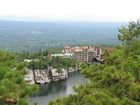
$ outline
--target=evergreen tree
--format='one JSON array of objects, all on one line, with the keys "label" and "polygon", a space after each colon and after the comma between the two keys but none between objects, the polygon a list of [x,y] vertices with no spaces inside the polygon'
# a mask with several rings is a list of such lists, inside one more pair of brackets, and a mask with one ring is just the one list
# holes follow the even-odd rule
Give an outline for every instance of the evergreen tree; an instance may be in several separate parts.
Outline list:
[{"label": "evergreen tree", "polygon": [[123,42],[123,46],[118,46],[114,52],[106,54],[105,59],[105,63],[103,64],[99,64],[89,65],[84,63],[82,72],[85,76],[86,77],[90,79],[90,83],[88,83],[77,88],[74,88],[76,93],[76,94],[70,96],[62,99],[59,99],[53,102],[50,102],[49,105],[140,105],[140,38],[140,25],[139,21],[137,22],[130,22],[128,26],[124,27],[124,26],[119,29],[120,34],[118,35],[119,39]]},{"label": "evergreen tree", "polygon": [[35,85],[31,85],[27,84],[24,80],[24,76],[27,72],[26,65],[24,62],[20,62],[16,60],[18,56],[13,53],[11,53],[0,50],[0,105],[28,105],[28,97],[33,91],[37,90],[37,87]]}]

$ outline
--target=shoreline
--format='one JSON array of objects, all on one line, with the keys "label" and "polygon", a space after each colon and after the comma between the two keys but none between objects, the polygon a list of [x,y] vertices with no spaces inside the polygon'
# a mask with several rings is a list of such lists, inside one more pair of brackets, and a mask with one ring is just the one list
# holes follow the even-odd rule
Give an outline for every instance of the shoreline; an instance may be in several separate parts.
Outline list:
[{"label": "shoreline", "polygon": [[69,74],[75,72],[80,71],[80,70],[73,68],[69,68],[69,70],[64,70],[63,73],[60,74],[60,73],[55,74],[54,72],[53,75],[50,77],[48,74],[48,72],[45,72],[48,70],[41,70],[37,69],[39,70],[35,70],[33,71],[34,70],[29,70],[28,74],[26,75],[25,76],[25,81],[30,84],[32,85],[33,84],[47,84],[53,82],[61,81],[66,80],[69,78]]}]

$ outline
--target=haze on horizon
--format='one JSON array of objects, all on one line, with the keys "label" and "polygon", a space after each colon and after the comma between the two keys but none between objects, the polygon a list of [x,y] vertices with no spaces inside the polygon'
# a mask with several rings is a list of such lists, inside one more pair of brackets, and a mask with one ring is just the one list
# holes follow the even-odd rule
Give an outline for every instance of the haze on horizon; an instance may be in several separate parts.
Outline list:
[{"label": "haze on horizon", "polygon": [[8,20],[35,21],[109,21],[113,22],[120,21],[129,21],[136,20],[140,18],[139,9],[140,11],[140,5],[139,7],[140,1],[138,0],[0,0],[0,20]]}]

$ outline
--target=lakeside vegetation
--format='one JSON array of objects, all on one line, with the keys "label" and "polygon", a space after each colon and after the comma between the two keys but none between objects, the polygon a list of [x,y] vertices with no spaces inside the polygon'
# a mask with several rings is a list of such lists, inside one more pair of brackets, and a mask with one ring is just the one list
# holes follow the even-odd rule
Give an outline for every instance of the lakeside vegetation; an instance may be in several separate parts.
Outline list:
[{"label": "lakeside vegetation", "polygon": [[[64,68],[66,69],[70,67],[75,67],[77,62],[75,62],[77,61],[71,58],[56,57],[52,57],[50,52],[47,50],[43,51],[39,50],[41,51],[33,53],[25,52],[21,54],[20,55],[20,56],[23,62],[24,59],[28,59],[32,61],[28,63],[28,68],[32,70],[37,69],[48,69],[48,67],[60,68]],[[62,53],[62,50],[61,51]]]},{"label": "lakeside vegetation", "polygon": [[140,21],[136,21],[138,22],[130,22],[128,26],[122,26],[119,30],[120,34],[118,36],[119,40],[123,41],[123,45],[121,46],[116,47],[116,50],[110,54],[105,53],[105,64],[101,64],[87,65],[84,66],[82,72],[85,76],[91,80],[91,82],[87,84],[81,86],[77,88],[74,88],[76,93],[76,94],[70,96],[62,99],[59,99],[55,101],[50,103],[49,105],[140,105]]},{"label": "lakeside vegetation", "polygon": [[[128,27],[121,27],[119,30],[120,34],[118,36],[119,40],[122,41],[123,45],[117,46],[115,51],[111,53],[106,52],[104,56],[105,56],[105,64],[94,64],[82,63],[82,72],[85,76],[85,77],[89,78],[91,82],[87,84],[82,85],[78,88],[74,88],[76,94],[70,96],[62,99],[59,99],[55,101],[50,103],[49,105],[139,105],[140,103],[140,21],[136,22],[130,22]],[[0,104],[5,105],[29,105],[28,101],[29,95],[38,90],[38,86],[32,85],[27,84],[24,80],[24,76],[27,72],[27,68],[32,69],[46,69],[51,66],[58,68],[62,68],[75,67],[77,62],[73,59],[57,57],[50,57],[48,50],[46,51],[41,51],[37,52],[30,54],[32,53],[25,52],[21,54],[11,53],[6,51],[0,50]],[[23,62],[24,59],[28,59],[37,60],[37,62],[32,61],[29,63]]]},{"label": "lakeside vegetation", "polygon": [[19,56],[14,53],[7,52],[2,50],[0,50],[0,105],[28,105],[28,98],[30,94],[37,91],[38,87],[35,85],[31,85],[27,84],[24,80],[24,76],[27,72],[27,65],[25,63],[18,60]]},{"label": "lakeside vegetation", "polygon": [[[49,65],[50,66],[56,68],[57,68],[58,72],[61,73],[61,68],[65,68],[67,71],[67,68],[71,67],[75,67],[77,62],[73,59],[68,58],[56,57],[51,57],[50,53],[47,50],[43,51],[40,50],[40,51],[33,53],[26,52],[22,53],[15,53],[9,52],[2,50],[0,50],[0,104],[5,105],[29,105],[28,101],[29,99],[29,95],[31,95],[33,93],[38,91],[39,87],[40,86],[34,85],[30,85],[24,80],[24,76],[28,73],[29,69],[32,70],[37,70],[35,69],[42,70],[48,70]],[[27,62],[23,61],[26,59],[31,60],[31,62]]]}]

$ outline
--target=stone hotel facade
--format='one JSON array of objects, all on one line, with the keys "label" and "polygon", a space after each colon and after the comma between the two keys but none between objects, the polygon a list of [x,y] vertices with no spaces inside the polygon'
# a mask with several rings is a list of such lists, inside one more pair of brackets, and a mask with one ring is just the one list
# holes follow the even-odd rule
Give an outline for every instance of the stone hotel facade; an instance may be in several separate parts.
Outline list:
[{"label": "stone hotel facade", "polygon": [[95,57],[99,59],[103,58],[102,57],[102,53],[103,55],[102,49],[99,48],[94,46],[83,46],[81,47],[77,46],[73,47],[65,46],[63,52],[64,55],[70,55],[76,59],[77,61],[81,61],[92,62],[93,58],[95,58]]}]

